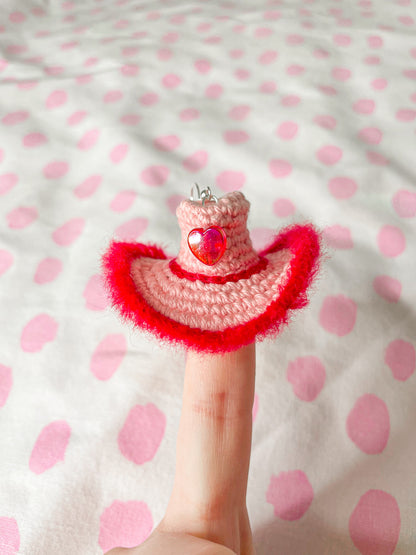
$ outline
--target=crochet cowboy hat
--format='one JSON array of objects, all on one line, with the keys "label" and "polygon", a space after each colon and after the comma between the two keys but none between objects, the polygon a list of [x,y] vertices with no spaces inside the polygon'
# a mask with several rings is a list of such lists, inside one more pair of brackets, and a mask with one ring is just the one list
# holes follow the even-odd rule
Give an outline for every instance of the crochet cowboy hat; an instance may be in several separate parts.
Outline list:
[{"label": "crochet cowboy hat", "polygon": [[198,198],[184,199],[175,210],[182,236],[178,256],[170,257],[157,245],[112,241],[102,257],[102,270],[110,301],[126,321],[155,336],[163,343],[202,352],[221,353],[235,350],[254,341],[276,336],[289,319],[290,311],[304,307],[308,302],[306,292],[318,270],[320,255],[320,234],[312,224],[288,226],[274,236],[272,242],[260,252],[254,251],[247,226],[250,203],[240,191],[231,192],[217,199],[207,187],[200,195],[198,187]]}]

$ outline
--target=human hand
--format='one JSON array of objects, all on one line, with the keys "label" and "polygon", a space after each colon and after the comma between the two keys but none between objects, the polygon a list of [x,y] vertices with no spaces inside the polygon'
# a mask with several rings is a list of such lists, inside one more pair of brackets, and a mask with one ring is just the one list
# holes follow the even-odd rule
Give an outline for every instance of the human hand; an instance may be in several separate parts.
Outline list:
[{"label": "human hand", "polygon": [[137,547],[112,549],[105,555],[255,555],[246,504],[246,492],[251,450],[252,422],[252,411],[255,383],[255,342],[236,351],[222,355],[199,354],[192,351],[187,352],[182,411],[178,433],[174,484],[165,516],[144,543]]}]

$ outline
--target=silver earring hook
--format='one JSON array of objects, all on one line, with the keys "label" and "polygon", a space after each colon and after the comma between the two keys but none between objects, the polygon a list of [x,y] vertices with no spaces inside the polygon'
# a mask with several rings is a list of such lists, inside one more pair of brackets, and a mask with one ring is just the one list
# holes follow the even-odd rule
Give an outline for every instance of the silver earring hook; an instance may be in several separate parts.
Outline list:
[{"label": "silver earring hook", "polygon": [[[204,207],[206,199],[208,201],[213,201],[217,203],[218,202],[218,198],[214,195],[211,192],[211,191],[210,187],[205,188],[201,192],[197,183],[194,183],[194,184],[191,189],[191,193],[190,200],[197,201],[202,200],[202,207],[203,205]],[[194,186],[196,186],[198,197],[194,199]]]}]

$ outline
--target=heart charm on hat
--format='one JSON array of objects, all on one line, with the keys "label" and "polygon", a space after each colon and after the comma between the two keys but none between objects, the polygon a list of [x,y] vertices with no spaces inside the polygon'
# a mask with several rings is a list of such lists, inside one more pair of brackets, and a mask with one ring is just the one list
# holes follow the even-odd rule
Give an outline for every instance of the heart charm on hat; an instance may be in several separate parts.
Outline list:
[{"label": "heart charm on hat", "polygon": [[218,226],[211,226],[205,230],[202,228],[193,229],[188,235],[188,244],[191,251],[197,259],[206,265],[211,266],[217,263],[223,255],[226,249],[226,235],[223,229]]}]

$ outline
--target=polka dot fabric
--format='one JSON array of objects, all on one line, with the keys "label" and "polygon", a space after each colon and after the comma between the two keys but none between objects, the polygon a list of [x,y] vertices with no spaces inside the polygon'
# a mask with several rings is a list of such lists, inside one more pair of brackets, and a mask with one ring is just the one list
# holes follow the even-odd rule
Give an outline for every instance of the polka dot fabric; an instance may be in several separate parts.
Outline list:
[{"label": "polka dot fabric", "polygon": [[46,2],[3,0],[0,18],[0,396],[0,544],[1,555],[101,554],[117,545],[128,547],[144,541],[163,516],[172,486],[184,363],[184,355],[161,349],[155,341],[122,324],[109,308],[100,273],[100,258],[111,238],[160,244],[174,257],[181,238],[174,212],[195,181],[219,195],[240,189],[251,203],[249,227],[255,249],[260,250],[280,227],[309,220],[322,229],[329,254],[309,305],[274,342],[259,343],[252,454],[247,501],[258,555],[385,555],[415,553],[416,491],[414,477],[415,445],[416,347],[415,279],[416,199],[414,152],[416,128],[416,0],[290,0],[200,1],[80,0]]}]

